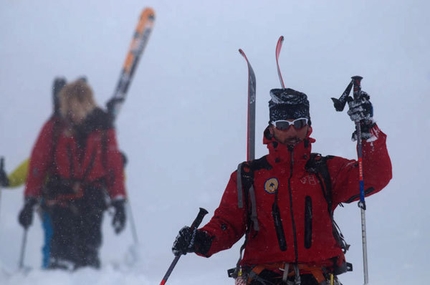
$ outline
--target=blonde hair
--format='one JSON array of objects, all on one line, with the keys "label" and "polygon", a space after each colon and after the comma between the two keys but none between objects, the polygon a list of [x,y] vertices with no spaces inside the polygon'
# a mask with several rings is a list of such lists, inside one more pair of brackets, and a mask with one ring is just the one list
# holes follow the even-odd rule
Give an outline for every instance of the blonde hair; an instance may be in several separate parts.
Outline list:
[{"label": "blonde hair", "polygon": [[[60,113],[64,118],[68,118],[69,113],[78,111],[83,113],[83,114],[87,115],[96,108],[96,103],[94,99],[93,92],[90,86],[84,81],[80,79],[65,85],[61,90],[59,94],[60,108]],[[77,107],[80,110],[76,110]]]}]

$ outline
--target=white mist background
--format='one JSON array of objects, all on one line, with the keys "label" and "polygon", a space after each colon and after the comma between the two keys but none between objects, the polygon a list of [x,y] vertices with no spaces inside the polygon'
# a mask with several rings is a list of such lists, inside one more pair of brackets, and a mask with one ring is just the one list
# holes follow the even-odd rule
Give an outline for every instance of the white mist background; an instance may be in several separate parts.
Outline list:
[{"label": "white mist background", "polygon": [[[382,192],[366,200],[369,276],[371,284],[427,284],[430,277],[428,266],[430,222],[428,181],[429,95],[430,72],[429,3],[425,1],[286,1],[191,1],[129,1],[1,0],[0,6],[0,155],[5,157],[6,171],[11,171],[29,155],[42,125],[51,114],[51,88],[54,77],[65,76],[69,81],[85,74],[93,88],[98,102],[103,106],[113,93],[141,9],[149,5],[156,10],[156,23],[116,124],[120,147],[128,156],[126,183],[139,242],[135,244],[129,222],[125,231],[117,237],[110,226],[111,216],[107,215],[103,225],[102,270],[85,269],[73,274],[40,271],[43,233],[37,216],[29,231],[25,254],[25,265],[35,269],[26,275],[17,271],[23,231],[16,220],[23,203],[23,188],[2,191],[0,205],[0,284],[158,284],[172,261],[171,245],[179,229],[192,222],[200,206],[211,212],[203,222],[208,221],[218,204],[230,174],[246,156],[247,66],[237,49],[243,48],[257,75],[257,106],[256,157],[268,153],[262,143],[262,133],[267,124],[269,89],[280,87],[275,64],[275,44],[281,34],[285,37],[280,62],[286,86],[306,93],[310,98],[313,135],[317,140],[312,151],[356,158],[355,145],[350,139],[354,126],[345,113],[335,113],[330,97],[339,97],[354,74],[363,76],[362,88],[370,94],[379,126],[388,136],[388,145],[393,165],[393,180]],[[239,256],[239,244],[208,259],[190,254],[182,257],[169,279],[167,284],[233,284],[233,280],[227,278],[226,270],[234,266]],[[336,219],[351,246],[346,259],[354,264],[354,271],[340,276],[345,285],[363,284],[360,208],[355,203],[336,210]],[[133,266],[126,266],[130,251],[139,257]]]}]

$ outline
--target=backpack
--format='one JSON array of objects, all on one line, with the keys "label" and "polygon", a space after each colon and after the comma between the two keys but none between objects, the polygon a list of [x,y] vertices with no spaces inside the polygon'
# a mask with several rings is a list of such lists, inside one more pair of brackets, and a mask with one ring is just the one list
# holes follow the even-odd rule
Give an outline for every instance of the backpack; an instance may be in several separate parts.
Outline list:
[{"label": "backpack", "polygon": [[[53,114],[49,120],[54,120],[52,130],[52,145],[50,153],[50,164],[46,181],[43,190],[43,195],[45,199],[66,200],[81,198],[84,193],[81,191],[76,192],[73,188],[73,184],[77,181],[73,179],[65,179],[55,174],[55,158],[54,158],[58,143],[62,130],[63,123],[59,114]],[[107,135],[106,130],[102,129],[101,132],[101,148],[103,165],[106,167],[107,163]],[[97,149],[95,149],[91,154],[92,158],[89,166],[85,170],[82,181],[85,179],[93,168]],[[103,195],[107,197],[107,195],[104,189]]]},{"label": "backpack", "polygon": [[[259,226],[257,216],[254,183],[254,172],[263,169],[269,170],[273,168],[268,162],[266,156],[263,156],[262,158],[251,161],[247,161],[239,164],[237,170],[237,178],[238,208],[247,208],[247,225],[244,244],[240,247],[240,257],[237,266],[242,258],[242,252],[245,247],[249,233],[253,229],[256,235],[259,232]],[[305,167],[308,172],[315,174],[320,183],[327,204],[327,208],[332,222],[332,232],[334,237],[338,244],[342,249],[345,254],[350,246],[345,240],[338,225],[334,220],[332,206],[332,188],[330,175],[328,170],[327,161],[334,156],[323,156],[318,153],[312,153]],[[348,262],[346,271],[352,271],[352,265]],[[228,273],[233,277],[232,271]]]}]

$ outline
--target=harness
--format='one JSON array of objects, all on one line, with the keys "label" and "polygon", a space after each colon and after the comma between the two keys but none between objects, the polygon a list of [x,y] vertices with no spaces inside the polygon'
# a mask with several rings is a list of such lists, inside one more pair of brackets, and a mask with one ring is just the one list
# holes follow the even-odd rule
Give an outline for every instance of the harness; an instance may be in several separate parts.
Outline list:
[{"label": "harness", "polygon": [[[273,168],[268,162],[266,156],[256,160],[243,162],[238,165],[237,172],[238,208],[247,208],[247,223],[244,243],[240,249],[240,256],[235,268],[228,271],[229,276],[236,278],[242,275],[242,269],[240,265],[242,258],[242,254],[252,229],[255,236],[260,229],[257,217],[257,205],[255,196],[254,181],[254,173],[262,169],[269,170]],[[332,232],[335,239],[338,244],[342,249],[345,254],[350,246],[345,240],[343,235],[333,216],[332,189],[331,179],[327,164],[327,160],[331,159],[334,156],[323,156],[317,153],[311,153],[310,157],[305,167],[307,172],[314,174],[320,183],[327,205],[327,209],[332,223]],[[346,262],[344,265],[334,266],[332,274],[336,275],[348,271],[352,271],[352,264]],[[246,270],[251,276],[255,276],[263,270],[261,266],[257,266],[250,270]],[[311,273],[317,280],[321,280],[323,273],[321,269],[317,270],[313,269]],[[282,244],[283,231],[277,229],[278,237],[280,245]],[[292,273],[299,274],[299,268]],[[299,267],[304,266],[299,263]]]}]

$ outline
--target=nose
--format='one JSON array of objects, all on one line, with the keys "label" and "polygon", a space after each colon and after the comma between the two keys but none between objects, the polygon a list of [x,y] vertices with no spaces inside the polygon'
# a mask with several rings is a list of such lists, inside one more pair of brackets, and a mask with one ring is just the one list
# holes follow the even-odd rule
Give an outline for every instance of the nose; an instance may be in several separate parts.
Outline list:
[{"label": "nose", "polygon": [[291,125],[289,125],[287,129],[281,130],[279,130],[285,133],[290,133],[294,134],[298,132],[297,131],[295,127]]}]

